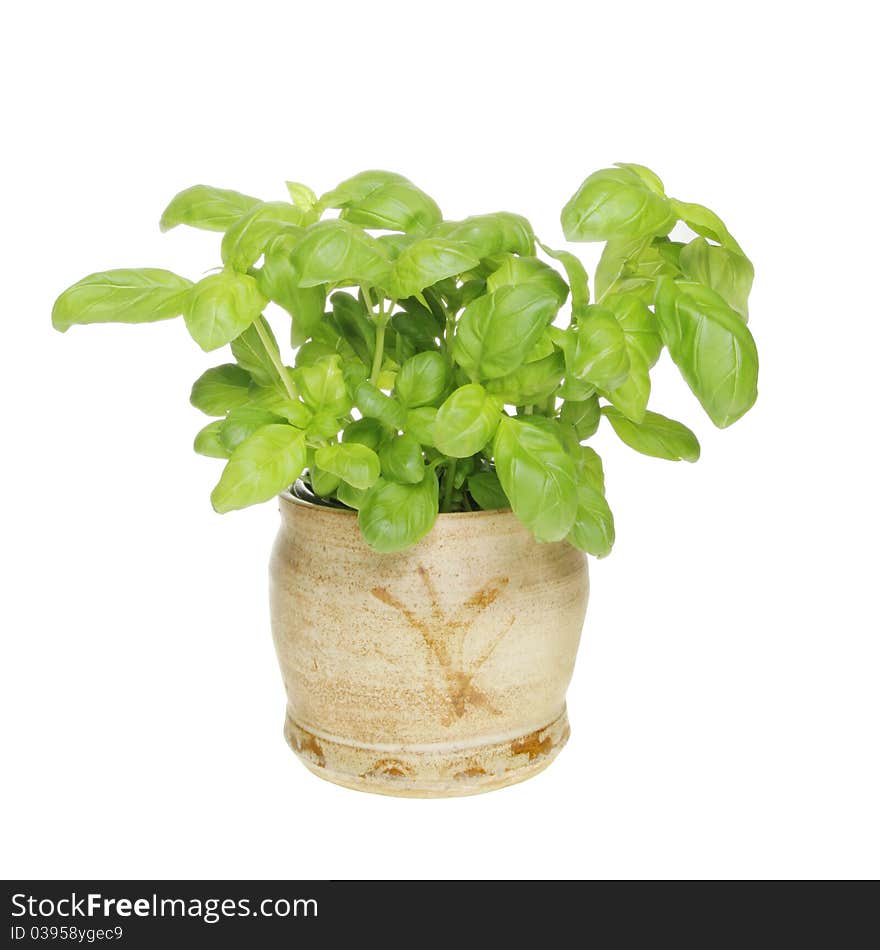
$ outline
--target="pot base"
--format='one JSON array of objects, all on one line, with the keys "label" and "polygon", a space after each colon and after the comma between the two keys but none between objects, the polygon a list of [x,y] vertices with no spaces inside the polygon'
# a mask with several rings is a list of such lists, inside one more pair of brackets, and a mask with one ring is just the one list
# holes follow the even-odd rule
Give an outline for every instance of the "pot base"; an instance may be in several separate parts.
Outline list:
[{"label": "pot base", "polygon": [[354,790],[401,797],[424,798],[455,797],[482,793],[524,781],[540,772],[550,764],[565,744],[570,732],[565,708],[551,724],[521,735],[493,737],[493,742],[466,745],[462,743],[360,745],[305,728],[288,716],[285,723],[285,739],[309,771],[328,781]]}]

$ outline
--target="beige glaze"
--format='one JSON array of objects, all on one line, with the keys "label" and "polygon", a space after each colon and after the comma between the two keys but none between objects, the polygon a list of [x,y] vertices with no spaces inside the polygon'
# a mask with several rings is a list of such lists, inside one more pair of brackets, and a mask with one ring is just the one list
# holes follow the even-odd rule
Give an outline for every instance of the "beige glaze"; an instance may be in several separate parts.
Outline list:
[{"label": "beige glaze", "polygon": [[552,761],[569,736],[564,697],[571,677],[588,599],[586,557],[566,543],[539,544],[509,510],[440,515],[431,533],[414,547],[396,554],[376,554],[360,537],[354,512],[310,504],[287,494],[280,496],[281,526],[272,554],[270,574],[273,635],[288,698],[285,737],[303,762],[320,777],[352,788],[391,795],[433,797],[471,794],[510,785],[536,774]]}]

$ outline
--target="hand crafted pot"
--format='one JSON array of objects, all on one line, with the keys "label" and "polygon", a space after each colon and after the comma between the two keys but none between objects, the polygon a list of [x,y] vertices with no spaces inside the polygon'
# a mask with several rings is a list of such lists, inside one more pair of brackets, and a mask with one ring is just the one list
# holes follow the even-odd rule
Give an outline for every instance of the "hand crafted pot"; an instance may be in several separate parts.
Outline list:
[{"label": "hand crafted pot", "polygon": [[355,512],[311,503],[286,493],[280,497],[281,527],[270,559],[272,632],[287,694],[286,739],[306,766],[322,778],[355,789],[397,796],[440,797],[473,794],[520,782],[546,768],[570,735],[564,699],[573,669],[588,599],[587,558],[567,543],[538,543],[510,511],[440,514],[431,533],[414,547],[396,554],[376,554],[360,537]]}]

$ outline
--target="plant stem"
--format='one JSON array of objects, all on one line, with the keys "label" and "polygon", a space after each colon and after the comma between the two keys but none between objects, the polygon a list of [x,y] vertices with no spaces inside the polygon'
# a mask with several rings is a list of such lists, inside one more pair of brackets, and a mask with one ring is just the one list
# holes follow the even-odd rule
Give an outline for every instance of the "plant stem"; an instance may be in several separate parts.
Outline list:
[{"label": "plant stem", "polygon": [[455,327],[455,314],[449,309],[446,314],[446,324],[444,340],[444,349],[448,352],[451,348]]},{"label": "plant stem", "polygon": [[383,315],[376,318],[376,340],[371,372],[370,379],[370,384],[377,385],[381,371],[383,356],[385,332],[387,320],[387,316]]},{"label": "plant stem", "polygon": [[387,311],[380,297],[379,313],[373,313],[374,304],[369,289],[364,285],[360,285],[369,316],[374,318],[376,329],[376,338],[370,377],[369,382],[377,386],[381,370],[384,353],[384,343],[386,326],[390,319],[392,311],[395,305],[395,301],[389,299]]},{"label": "plant stem", "polygon": [[441,509],[442,512],[449,512],[451,508],[452,495],[454,487],[454,481],[457,464],[457,459],[452,458],[448,465],[444,477],[444,490]]},{"label": "plant stem", "polygon": [[280,355],[273,344],[262,323],[262,318],[258,318],[254,324],[257,333],[269,357],[279,376],[281,382],[289,398],[296,399],[296,392],[288,370],[281,360]]},{"label": "plant stem", "polygon": [[361,285],[361,289],[368,312],[372,317],[373,304],[371,296],[368,289],[365,285]]}]

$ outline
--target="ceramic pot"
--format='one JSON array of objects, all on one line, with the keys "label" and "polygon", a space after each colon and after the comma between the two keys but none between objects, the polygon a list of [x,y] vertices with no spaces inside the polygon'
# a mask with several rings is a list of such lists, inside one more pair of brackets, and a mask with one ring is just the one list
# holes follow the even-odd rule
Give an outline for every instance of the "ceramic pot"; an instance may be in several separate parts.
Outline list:
[{"label": "ceramic pot", "polygon": [[355,789],[399,796],[438,797],[472,794],[506,786],[537,774],[555,758],[570,734],[564,698],[572,673],[589,596],[586,557],[566,543],[538,543],[510,511],[440,514],[430,534],[406,552],[378,555],[360,537],[355,512],[310,503],[287,493],[280,497],[281,525],[270,562],[272,631],[287,694],[286,739],[306,766],[322,778]]}]

